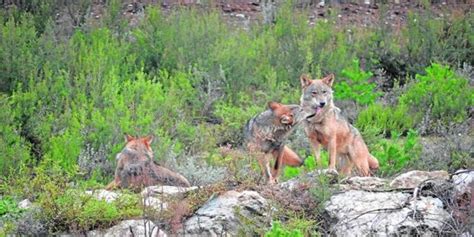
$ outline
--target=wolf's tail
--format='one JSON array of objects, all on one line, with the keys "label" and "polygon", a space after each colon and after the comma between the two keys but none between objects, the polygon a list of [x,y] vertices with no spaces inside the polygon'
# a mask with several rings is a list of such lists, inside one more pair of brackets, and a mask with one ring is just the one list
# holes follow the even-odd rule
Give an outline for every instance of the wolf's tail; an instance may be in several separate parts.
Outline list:
[{"label": "wolf's tail", "polygon": [[[283,152],[282,153],[281,157],[282,161],[281,163],[284,165],[288,165],[293,167],[297,167],[303,165],[304,161],[292,150],[289,147],[285,146],[284,146],[281,152]],[[272,152],[274,158],[278,159],[279,154],[280,153],[276,150]],[[275,161],[274,169],[276,170],[280,169],[278,160]]]},{"label": "wolf's tail", "polygon": [[370,169],[378,169],[379,167],[379,163],[377,159],[373,156],[370,153],[369,156],[368,161]]}]

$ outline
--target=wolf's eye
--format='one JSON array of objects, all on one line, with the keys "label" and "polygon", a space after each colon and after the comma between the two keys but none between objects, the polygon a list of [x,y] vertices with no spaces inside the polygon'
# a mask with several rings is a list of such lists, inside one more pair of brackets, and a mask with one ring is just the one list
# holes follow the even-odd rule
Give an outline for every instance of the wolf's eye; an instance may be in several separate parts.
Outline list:
[{"label": "wolf's eye", "polygon": [[322,93],[325,94],[328,92],[325,90],[324,89]]},{"label": "wolf's eye", "polygon": [[312,91],[312,95],[314,96],[318,94],[317,93],[316,91]]}]

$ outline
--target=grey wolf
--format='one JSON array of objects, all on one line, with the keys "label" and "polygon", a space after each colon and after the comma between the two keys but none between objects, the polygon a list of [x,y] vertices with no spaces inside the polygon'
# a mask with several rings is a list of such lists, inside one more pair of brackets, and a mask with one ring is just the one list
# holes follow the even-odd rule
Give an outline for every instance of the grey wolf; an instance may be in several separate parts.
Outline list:
[{"label": "grey wolf", "polygon": [[362,176],[370,176],[370,169],[377,169],[379,165],[378,160],[369,153],[367,146],[358,130],[354,127],[341,116],[340,111],[333,103],[333,92],[332,87],[335,77],[331,74],[321,79],[312,80],[309,76],[303,74],[300,78],[302,93],[300,100],[302,110],[306,113],[306,117],[303,121],[306,133],[310,141],[318,165],[321,165],[320,156],[320,147],[322,146],[328,150],[329,154],[329,170],[337,173],[336,168],[336,158],[339,157],[345,163],[341,170],[343,174],[350,175],[354,164]]},{"label": "grey wolf", "polygon": [[[285,140],[295,127],[300,121],[300,106],[296,105],[285,105],[275,102],[269,102],[267,110],[250,119],[246,124],[244,130],[244,137],[246,146],[249,154],[257,158],[264,177],[266,177],[269,184],[273,184],[277,182],[280,171],[283,165],[297,166],[301,166],[304,162],[297,154],[284,144]],[[270,169],[270,161],[272,157],[276,160],[273,169]]]},{"label": "grey wolf", "polygon": [[153,136],[137,137],[125,135],[126,144],[124,149],[117,155],[117,166],[115,172],[115,178],[105,189],[122,188],[129,188],[137,190],[152,185],[164,185],[188,187],[191,185],[186,178],[179,174],[156,164],[153,159],[153,152],[150,146],[153,140]]}]

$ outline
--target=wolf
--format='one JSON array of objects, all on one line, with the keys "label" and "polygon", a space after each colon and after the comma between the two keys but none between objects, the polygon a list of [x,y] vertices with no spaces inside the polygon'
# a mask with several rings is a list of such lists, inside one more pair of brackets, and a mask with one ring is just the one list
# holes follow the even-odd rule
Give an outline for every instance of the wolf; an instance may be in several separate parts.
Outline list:
[{"label": "wolf", "polygon": [[174,186],[189,187],[190,185],[189,181],[183,176],[168,169],[158,165],[154,161],[153,151],[150,146],[154,137],[151,135],[144,137],[136,137],[126,134],[125,137],[126,144],[124,149],[116,155],[117,165],[114,180],[105,188],[108,190],[120,187],[121,188],[130,188],[135,190],[139,190],[145,187],[153,185],[165,185]]},{"label": "wolf", "polygon": [[342,117],[340,113],[340,109],[335,106],[333,102],[333,92],[332,87],[335,77],[333,73],[321,79],[312,80],[308,75],[303,74],[300,78],[302,93],[300,100],[300,104],[306,115],[303,120],[304,128],[312,147],[318,165],[321,166],[320,155],[320,149],[321,145],[329,151],[329,170],[337,174],[336,167],[336,158],[338,157],[345,163],[341,170],[342,173],[348,176],[350,175],[354,164],[362,176],[370,176],[370,169],[376,169],[380,166],[377,159],[369,153],[367,146],[358,130]]},{"label": "wolf", "polygon": [[[288,136],[301,121],[300,114],[301,109],[299,105],[284,105],[273,101],[268,103],[268,109],[252,118],[247,122],[244,128],[244,138],[246,147],[249,154],[257,158],[264,177],[266,177],[269,184],[273,184],[277,182],[280,171],[283,165],[289,165],[295,167],[300,166],[305,162],[297,154],[283,143]],[[270,169],[270,160],[273,156],[275,163],[273,169]]]}]

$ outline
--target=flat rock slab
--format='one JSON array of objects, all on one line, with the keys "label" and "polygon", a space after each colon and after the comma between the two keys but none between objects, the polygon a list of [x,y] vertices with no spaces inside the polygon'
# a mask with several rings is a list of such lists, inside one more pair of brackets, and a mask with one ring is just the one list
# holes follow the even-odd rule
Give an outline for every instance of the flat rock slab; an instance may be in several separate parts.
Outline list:
[{"label": "flat rock slab", "polygon": [[341,190],[379,190],[386,189],[388,186],[389,181],[388,180],[376,177],[361,177],[355,176],[357,177],[351,177],[344,180],[343,180],[339,186]]},{"label": "flat rock slab", "polygon": [[209,201],[196,211],[194,215],[184,223],[184,227],[180,235],[187,236],[234,236],[238,235],[238,231],[244,227],[240,217],[242,217],[254,220],[266,215],[266,210],[268,210],[268,202],[255,191],[245,191],[241,192],[233,191],[229,191]]},{"label": "flat rock slab", "polygon": [[167,186],[150,186],[148,187],[147,187],[141,192],[142,196],[156,196],[160,195],[173,196],[178,196],[182,194],[184,194],[190,191],[198,189],[198,187],[187,187]]},{"label": "flat rock slab", "polygon": [[114,226],[108,229],[104,230],[96,230],[88,232],[87,235],[89,237],[128,237],[145,236],[149,236],[166,237],[167,234],[160,230],[158,228],[153,222],[146,220],[140,219],[142,220],[125,220]]},{"label": "flat rock slab", "polygon": [[356,190],[353,190],[332,196],[325,206],[325,209],[330,217],[335,221],[331,223],[330,229],[331,233],[337,236],[396,236],[414,234],[433,236],[437,236],[442,233],[443,223],[447,222],[450,216],[443,208],[443,204],[439,199],[431,197],[422,197],[412,200],[411,194],[396,192],[372,192]]},{"label": "flat rock slab", "polygon": [[426,181],[429,180],[440,180],[445,181],[449,179],[449,175],[447,171],[424,171],[414,170],[400,175],[393,179],[390,185],[393,188],[415,188],[421,184],[421,183]]}]

